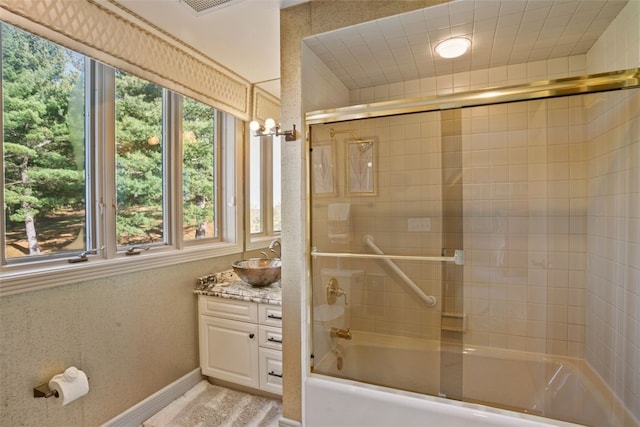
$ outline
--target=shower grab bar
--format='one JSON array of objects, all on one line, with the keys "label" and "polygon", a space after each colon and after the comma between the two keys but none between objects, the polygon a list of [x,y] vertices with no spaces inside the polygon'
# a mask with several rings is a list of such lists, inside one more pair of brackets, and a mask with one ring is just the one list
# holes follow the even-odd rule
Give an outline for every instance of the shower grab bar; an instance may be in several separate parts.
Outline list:
[{"label": "shower grab bar", "polygon": [[[426,295],[413,280],[406,275],[389,257],[381,259],[413,290],[413,292],[430,307],[435,307],[437,302],[435,297],[431,295]],[[365,244],[375,252],[380,255],[384,255],[384,252],[374,243],[372,235],[365,235],[363,239]]]},{"label": "shower grab bar", "polygon": [[394,260],[423,261],[452,262],[457,265],[464,265],[464,250],[455,250],[454,255],[450,257],[444,256],[422,256],[400,255],[374,254],[341,253],[335,252],[317,252],[315,249],[311,251],[311,257],[327,257],[348,258]]},{"label": "shower grab bar", "polygon": [[435,297],[427,295],[391,260],[427,261],[448,262],[452,262],[458,265],[464,265],[464,250],[455,250],[453,257],[439,256],[422,256],[400,255],[387,255],[374,243],[372,235],[366,235],[362,238],[365,244],[374,250],[376,254],[339,253],[317,252],[315,248],[311,251],[311,256],[316,257],[360,258],[361,259],[379,259],[384,261],[426,304],[432,307],[436,306],[436,301]]}]

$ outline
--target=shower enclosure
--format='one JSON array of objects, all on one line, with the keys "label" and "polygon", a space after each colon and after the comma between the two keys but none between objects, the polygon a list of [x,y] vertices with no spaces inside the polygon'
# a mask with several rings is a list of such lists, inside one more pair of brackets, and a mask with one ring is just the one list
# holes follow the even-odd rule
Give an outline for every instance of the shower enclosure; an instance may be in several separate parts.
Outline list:
[{"label": "shower enclosure", "polygon": [[[415,99],[307,113],[309,129],[310,254],[312,305],[312,374],[402,391],[497,408],[560,421],[589,425],[638,425],[637,307],[628,307],[627,316],[611,317],[611,304],[628,296],[637,303],[638,277],[640,150],[638,69],[623,72],[427,99]],[[623,352],[612,362],[603,347]]]}]

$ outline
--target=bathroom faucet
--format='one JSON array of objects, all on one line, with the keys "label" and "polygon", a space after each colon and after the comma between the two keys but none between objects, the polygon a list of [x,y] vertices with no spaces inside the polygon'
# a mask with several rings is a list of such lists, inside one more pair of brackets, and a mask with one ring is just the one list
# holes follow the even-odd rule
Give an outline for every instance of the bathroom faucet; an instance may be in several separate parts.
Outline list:
[{"label": "bathroom faucet", "polygon": [[326,293],[327,303],[331,305],[335,304],[338,297],[345,296],[345,305],[348,305],[348,297],[346,292],[342,289],[340,287],[338,280],[334,277],[329,280],[326,286]]},{"label": "bathroom faucet", "polygon": [[[275,239],[271,241],[268,248],[269,248],[270,252],[277,254],[278,258],[282,257],[281,256],[281,244],[279,240],[277,239]],[[275,247],[278,247],[278,251],[276,251]]]},{"label": "bathroom faucet", "polygon": [[332,327],[330,331],[330,336],[333,337],[341,338],[343,339],[350,340],[353,338],[349,329],[341,329],[333,327]]}]

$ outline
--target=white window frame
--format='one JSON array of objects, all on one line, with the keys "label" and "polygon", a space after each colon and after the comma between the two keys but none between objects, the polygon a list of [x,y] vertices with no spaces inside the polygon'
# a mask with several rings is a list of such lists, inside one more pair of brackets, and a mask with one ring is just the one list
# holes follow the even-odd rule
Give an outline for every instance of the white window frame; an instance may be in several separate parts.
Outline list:
[{"label": "white window frame", "polygon": [[[127,256],[123,250],[118,251],[115,233],[115,69],[95,61],[88,59],[86,96],[87,102],[86,150],[87,164],[87,208],[91,224],[87,224],[87,234],[91,233],[95,248],[103,248],[95,255],[89,255],[86,262],[69,263],[68,259],[74,255],[62,257],[54,255],[33,260],[23,259],[9,263],[3,258],[0,263],[0,296],[9,295],[123,274],[216,257],[241,253],[243,249],[243,216],[244,206],[240,197],[242,174],[244,123],[229,114],[217,113],[221,139],[218,184],[222,183],[217,199],[220,218],[220,240],[204,239],[193,244],[182,242],[182,169],[181,96],[164,88],[169,107],[164,114],[169,120],[164,126],[167,163],[164,168],[164,183],[167,194],[165,201],[166,245],[150,245],[150,249],[136,256]],[[3,254],[5,234],[4,211],[1,223]],[[4,159],[3,144],[0,144],[0,158]],[[4,189],[4,174],[0,174],[0,184]],[[4,204],[3,191],[0,191],[0,202]],[[0,113],[0,129],[4,129]]]}]

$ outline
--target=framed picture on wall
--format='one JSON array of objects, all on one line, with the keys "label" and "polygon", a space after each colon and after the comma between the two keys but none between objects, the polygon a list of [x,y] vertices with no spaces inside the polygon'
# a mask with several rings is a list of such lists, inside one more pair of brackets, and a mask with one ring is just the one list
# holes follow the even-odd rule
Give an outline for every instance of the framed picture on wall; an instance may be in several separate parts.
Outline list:
[{"label": "framed picture on wall", "polygon": [[362,140],[347,141],[346,145],[347,175],[347,193],[351,195],[375,195],[376,190],[375,185],[375,176],[376,172],[375,159],[375,144],[373,139],[360,139]]},{"label": "framed picture on wall", "polygon": [[335,174],[335,157],[334,148],[332,143],[312,145],[311,157],[312,177],[312,190],[314,195],[335,195],[337,192]]}]

